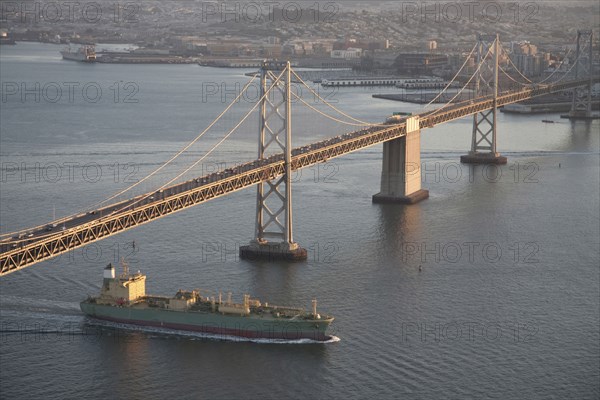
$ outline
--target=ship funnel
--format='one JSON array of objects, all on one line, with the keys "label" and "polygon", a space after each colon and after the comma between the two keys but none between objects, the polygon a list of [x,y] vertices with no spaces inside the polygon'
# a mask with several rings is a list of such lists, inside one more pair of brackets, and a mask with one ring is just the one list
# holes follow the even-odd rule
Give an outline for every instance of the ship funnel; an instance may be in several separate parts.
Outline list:
[{"label": "ship funnel", "polygon": [[318,300],[314,299],[312,301],[312,312],[313,316],[317,316],[317,301]]},{"label": "ship funnel", "polygon": [[114,279],[115,277],[115,269],[111,262],[110,264],[107,265],[104,270],[103,277],[105,279]]}]

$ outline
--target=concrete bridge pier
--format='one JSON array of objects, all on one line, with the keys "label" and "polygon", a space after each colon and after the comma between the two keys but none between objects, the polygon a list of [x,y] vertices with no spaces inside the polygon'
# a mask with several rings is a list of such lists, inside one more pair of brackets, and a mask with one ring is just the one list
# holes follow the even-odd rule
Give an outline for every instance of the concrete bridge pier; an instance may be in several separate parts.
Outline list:
[{"label": "concrete bridge pier", "polygon": [[419,123],[419,117],[415,116],[407,119],[406,126],[406,135],[390,141],[384,142],[383,147],[383,155],[381,179],[381,189],[379,193],[373,195],[372,199],[373,203],[392,203],[413,204],[423,200],[429,197],[429,192],[421,188],[420,132]]}]

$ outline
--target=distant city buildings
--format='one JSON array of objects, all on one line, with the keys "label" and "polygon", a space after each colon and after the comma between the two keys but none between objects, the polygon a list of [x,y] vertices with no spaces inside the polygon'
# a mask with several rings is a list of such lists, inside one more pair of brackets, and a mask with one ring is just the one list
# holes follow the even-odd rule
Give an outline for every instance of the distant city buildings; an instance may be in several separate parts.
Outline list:
[{"label": "distant city buildings", "polygon": [[[559,68],[556,76],[572,64],[573,54],[566,54],[566,45],[573,42],[574,29],[594,26],[597,7],[574,7],[545,4],[544,13],[536,16],[540,23],[498,23],[482,18],[454,23],[424,23],[418,19],[403,19],[401,7],[341,2],[334,9],[305,8],[302,13],[290,14],[289,10],[273,7],[270,15],[237,15],[235,6],[222,15],[215,7],[204,13],[210,2],[186,2],[175,0],[158,6],[151,2],[141,2],[132,21],[125,15],[103,13],[103,20],[92,24],[82,16],[56,20],[17,10],[5,13],[0,40],[0,44],[10,44],[20,40],[59,43],[120,43],[141,48],[141,52],[185,57],[191,62],[213,61],[218,58],[228,60],[239,57],[241,61],[267,58],[290,59],[303,66],[356,68],[368,73],[387,75],[394,74],[424,74],[453,75],[462,65],[478,33],[498,30],[510,58],[501,57],[501,65],[506,72],[516,69],[528,77],[542,76]],[[470,74],[475,70],[476,58],[472,57],[466,64],[462,74]],[[597,65],[598,36],[596,32],[594,56]]]},{"label": "distant city buildings", "polygon": [[550,59],[550,54],[546,53],[538,53],[537,46],[534,45],[527,41],[522,42],[511,42],[511,51],[510,58],[514,66],[525,76],[534,77],[540,76],[548,67]]},{"label": "distant city buildings", "polygon": [[437,69],[442,69],[448,65],[448,56],[443,54],[421,53],[401,53],[397,55],[394,65],[396,68],[398,73],[403,74],[430,74]]},{"label": "distant city buildings", "polygon": [[345,50],[332,50],[331,54],[331,58],[353,59],[357,59],[361,58],[362,54],[362,49],[358,48],[349,48]]}]

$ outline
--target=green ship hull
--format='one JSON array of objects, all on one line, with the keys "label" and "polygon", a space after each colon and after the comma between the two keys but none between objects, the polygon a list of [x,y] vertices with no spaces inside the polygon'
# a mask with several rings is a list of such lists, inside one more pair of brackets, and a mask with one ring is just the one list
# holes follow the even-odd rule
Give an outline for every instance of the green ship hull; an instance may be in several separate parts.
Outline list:
[{"label": "green ship hull", "polygon": [[159,308],[98,304],[89,300],[80,303],[81,310],[90,317],[113,322],[206,333],[251,338],[280,339],[286,340],[309,339],[317,341],[325,341],[332,338],[325,333],[333,318],[313,320],[287,318],[277,318],[269,314],[233,315],[207,311],[178,311]]}]

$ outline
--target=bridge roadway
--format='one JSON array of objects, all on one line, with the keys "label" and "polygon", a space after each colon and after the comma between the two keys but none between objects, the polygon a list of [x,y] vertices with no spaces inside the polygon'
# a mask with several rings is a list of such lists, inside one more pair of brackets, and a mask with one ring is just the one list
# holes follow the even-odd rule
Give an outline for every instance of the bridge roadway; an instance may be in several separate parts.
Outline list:
[{"label": "bridge roadway", "polygon": [[[73,215],[57,226],[47,225],[21,231],[11,238],[6,238],[0,242],[0,276],[10,273],[77,248],[184,209],[253,185],[282,176],[285,170],[283,154],[276,154],[266,159],[256,160],[216,173],[211,174],[117,203],[86,213]],[[292,171],[374,145],[406,135],[406,121],[395,124],[371,127],[294,149],[292,153]],[[495,105],[492,96],[487,96],[456,103],[439,110],[433,110],[419,114],[421,129],[427,128],[490,109]],[[590,80],[583,79],[557,84],[540,85],[519,91],[498,94],[497,106],[518,102],[529,98],[586,85]],[[599,81],[597,76],[592,82]]]}]

